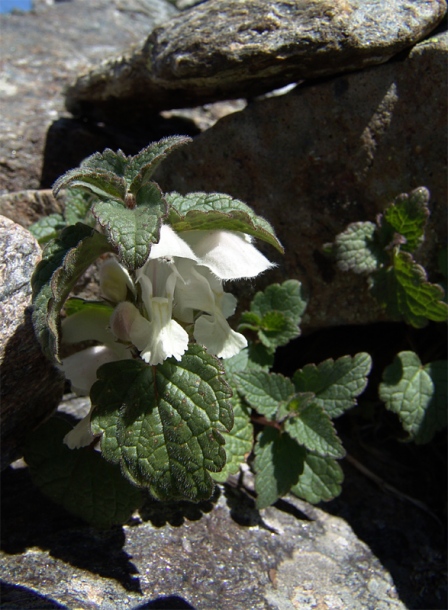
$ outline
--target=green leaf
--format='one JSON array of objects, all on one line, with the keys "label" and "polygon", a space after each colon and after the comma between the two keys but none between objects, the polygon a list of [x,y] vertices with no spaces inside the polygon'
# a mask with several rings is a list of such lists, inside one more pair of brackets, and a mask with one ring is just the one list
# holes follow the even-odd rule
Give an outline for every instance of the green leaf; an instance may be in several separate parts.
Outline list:
[{"label": "green leaf", "polygon": [[149,181],[158,166],[168,154],[177,148],[192,141],[191,137],[183,136],[171,136],[162,139],[149,145],[133,157],[131,157],[125,171],[126,179],[129,185],[129,191],[136,195],[143,185]]},{"label": "green leaf", "polygon": [[218,473],[212,473],[212,478],[218,482],[225,482],[230,475],[237,473],[242,463],[246,460],[252,449],[253,443],[253,428],[250,419],[250,414],[248,409],[242,402],[236,391],[234,391],[231,401],[234,415],[234,426],[230,432],[221,432],[225,441],[226,463],[223,469]]},{"label": "green leaf", "polygon": [[284,424],[286,432],[299,443],[311,451],[323,457],[341,458],[345,456],[345,452],[335,430],[332,422],[329,416],[322,407],[314,403],[306,405],[299,410],[295,416],[286,420]]},{"label": "green leaf", "polygon": [[394,251],[392,267],[379,271],[371,276],[371,290],[373,295],[388,312],[391,317],[397,319],[402,319],[407,323],[417,328],[424,327],[429,320],[440,322],[448,320],[448,305],[443,301],[444,291],[439,285],[429,283],[424,268],[415,263],[411,255],[405,252]]},{"label": "green leaf", "polygon": [[88,301],[78,297],[74,297],[67,300],[64,306],[64,310],[67,316],[67,317],[81,312],[90,311],[104,312],[106,314],[110,316],[113,312],[114,308],[109,304],[104,302],[98,301]]},{"label": "green leaf", "polygon": [[356,404],[356,397],[363,392],[367,384],[367,376],[370,371],[372,362],[369,354],[361,352],[352,357],[344,356],[335,361],[331,359],[326,360],[318,365],[310,364],[294,373],[293,380],[297,392],[313,392],[316,396],[314,403],[322,407],[331,418],[336,418]]},{"label": "green leaf", "polygon": [[265,427],[263,431],[259,434],[255,446],[255,457],[253,466],[255,471],[255,488],[257,494],[256,506],[260,509],[275,503],[278,498],[286,494],[297,482],[303,470],[304,461],[306,452],[286,433],[272,427]]},{"label": "green leaf", "polygon": [[257,293],[251,303],[250,312],[246,312],[241,318],[242,322],[238,329],[250,328],[252,330],[257,330],[260,341],[271,350],[286,344],[300,334],[298,326],[307,304],[301,283],[296,280],[288,280],[281,284],[272,284],[263,291]]},{"label": "green leaf", "polygon": [[337,236],[333,245],[332,252],[336,260],[338,267],[343,271],[352,271],[359,274],[369,274],[376,270],[381,262],[387,260],[384,250],[378,242],[378,227],[374,224],[370,222],[357,222],[351,224],[341,233]]},{"label": "green leaf", "polygon": [[230,400],[231,392],[224,380],[221,363],[198,345],[192,345],[179,363],[171,358],[156,366],[149,366],[140,360],[125,360],[104,365],[97,370],[98,381],[92,387],[91,398],[94,409],[92,416],[92,430],[94,434],[102,434],[101,445],[104,457],[111,462],[120,463],[123,473],[135,484],[148,488],[152,495],[161,500],[187,499],[197,501],[210,497],[214,484],[208,472],[219,472],[225,465],[224,440],[220,432],[230,430],[234,424]]},{"label": "green leaf", "polygon": [[71,450],[62,442],[64,437],[73,427],[65,420],[56,416],[47,421],[34,432],[24,448],[24,456],[29,468],[34,483],[44,494],[70,512],[97,527],[104,528],[125,523],[142,502],[141,491],[123,477],[118,467],[107,462],[102,458],[101,454],[89,447]]},{"label": "green leaf", "polygon": [[333,459],[310,454],[308,453],[305,458],[303,473],[300,475],[298,483],[291,488],[292,493],[310,503],[316,504],[322,501],[328,501],[338,496],[341,491],[341,484],[343,481],[343,472],[339,464]]},{"label": "green leaf", "polygon": [[102,170],[93,170],[82,166],[69,171],[57,180],[53,187],[53,191],[56,196],[63,188],[81,188],[85,189],[104,200],[108,200],[112,199],[117,201],[124,202],[126,195],[126,184],[125,180],[114,173]]},{"label": "green leaf", "polygon": [[264,218],[257,216],[253,210],[244,203],[225,194],[196,192],[183,195],[175,192],[165,194],[169,207],[169,224],[178,232],[189,230],[224,230],[239,231],[253,236],[273,245],[276,249],[283,253],[284,249],[278,240],[272,227]]},{"label": "green leaf", "polygon": [[45,244],[52,239],[56,238],[59,232],[66,226],[66,222],[61,214],[55,213],[43,217],[29,227],[29,230],[41,245]]},{"label": "green leaf", "polygon": [[65,229],[58,239],[54,240],[47,245],[43,252],[42,259],[36,268],[31,280],[33,292],[33,312],[32,316],[35,332],[44,352],[50,360],[59,360],[60,311],[66,299],[78,280],[94,260],[103,254],[112,250],[105,237],[90,227],[79,223]]},{"label": "green leaf", "polygon": [[144,190],[145,194],[144,205],[140,205],[132,209],[124,207],[119,202],[109,201],[97,201],[92,208],[93,214],[106,233],[108,239],[118,253],[121,260],[128,270],[132,271],[143,266],[149,255],[152,244],[158,242],[162,218],[165,213],[165,204],[157,185],[145,185]]},{"label": "green leaf", "polygon": [[95,153],[83,160],[81,164],[81,168],[88,169],[95,171],[101,171],[113,174],[121,178],[125,176],[127,167],[130,159],[120,149],[116,152],[106,148],[102,153]]},{"label": "green leaf", "polygon": [[81,190],[75,189],[67,189],[65,197],[65,208],[64,215],[67,225],[74,224],[81,222],[90,226],[94,225],[95,220],[91,214],[89,214],[91,206],[95,199],[92,195]]},{"label": "green leaf", "polygon": [[404,428],[409,434],[410,439],[420,444],[429,442],[436,432],[444,428],[447,424],[447,361],[441,361],[434,362],[423,366],[417,354],[411,351],[405,351],[398,354],[391,365],[386,368],[383,374],[383,380],[379,387],[379,397],[386,403],[386,408],[398,414]]},{"label": "green leaf", "polygon": [[384,213],[384,220],[399,234],[405,238],[405,242],[400,246],[403,251],[414,252],[423,241],[426,224],[430,213],[428,206],[430,194],[428,190],[424,187],[420,187],[407,194],[402,194],[397,197],[392,205],[387,208]]},{"label": "green leaf", "polygon": [[289,400],[295,393],[295,388],[292,382],[287,378],[280,374],[271,373],[261,370],[237,373],[234,377],[238,390],[253,409],[270,419],[274,419],[277,412],[281,404]]}]

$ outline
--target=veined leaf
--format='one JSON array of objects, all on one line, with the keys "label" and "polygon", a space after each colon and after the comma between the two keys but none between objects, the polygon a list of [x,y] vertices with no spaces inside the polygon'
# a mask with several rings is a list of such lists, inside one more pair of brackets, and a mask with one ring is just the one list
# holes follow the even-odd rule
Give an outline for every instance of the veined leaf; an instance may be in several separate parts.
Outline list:
[{"label": "veined leaf", "polygon": [[379,387],[380,398],[385,402],[386,408],[396,413],[399,417],[404,428],[409,434],[410,439],[420,444],[429,442],[436,432],[444,428],[447,424],[447,377],[448,363],[444,361],[437,361],[423,366],[417,354],[411,351],[399,352],[392,364],[386,368],[383,374],[383,380]]},{"label": "veined leaf", "polygon": [[265,219],[259,216],[248,206],[242,202],[228,195],[220,193],[210,193],[196,192],[183,195],[173,192],[165,194],[169,207],[169,222],[177,232],[189,230],[228,230],[242,232],[253,236],[273,245],[276,249],[283,253],[284,249],[278,240],[272,227]]},{"label": "veined leaf", "polygon": [[123,203],[126,196],[126,184],[125,179],[111,172],[99,169],[95,170],[83,166],[69,171],[57,180],[53,187],[53,191],[56,196],[63,188],[80,188],[85,189],[104,200],[115,200]]},{"label": "veined leaf", "polygon": [[103,365],[97,372],[98,381],[92,387],[91,398],[94,409],[92,417],[92,430],[94,434],[102,434],[101,446],[104,457],[114,463],[120,463],[122,471],[129,480],[142,487],[148,488],[152,495],[160,500],[185,499],[196,501],[210,497],[214,487],[209,472],[218,472],[224,467],[226,459],[221,432],[230,431],[233,425],[233,416],[230,400],[231,392],[224,380],[221,363],[198,345],[193,344],[180,362],[170,359],[157,366],[149,366],[139,360],[127,360]]},{"label": "veined leaf", "polygon": [[45,244],[52,239],[55,239],[59,233],[66,225],[64,218],[61,214],[55,213],[41,218],[29,227],[29,230],[40,244],[41,245]]},{"label": "veined leaf", "polygon": [[33,292],[33,323],[36,334],[44,352],[50,360],[58,360],[60,323],[60,311],[66,299],[78,280],[94,260],[102,254],[113,250],[104,236],[91,227],[78,223],[77,225],[69,227],[62,232],[59,238],[49,243],[44,250],[41,261],[36,268],[31,281]]},{"label": "veined leaf", "polygon": [[341,486],[344,477],[343,472],[340,466],[334,459],[315,455],[307,453],[305,458],[303,471],[299,478],[298,483],[291,488],[292,493],[310,503],[316,504],[322,501],[328,501],[338,496],[341,491]]},{"label": "veined leaf", "polygon": [[276,414],[280,406],[291,398],[295,393],[295,388],[292,382],[287,378],[280,374],[271,373],[261,370],[244,372],[238,373],[233,377],[237,387],[251,407],[261,414],[271,419],[275,419]]},{"label": "veined leaf", "polygon": [[255,472],[255,489],[257,493],[256,506],[260,509],[275,503],[279,497],[285,495],[298,480],[302,472],[306,453],[305,449],[297,444],[288,434],[271,427],[265,427],[263,431],[259,434],[255,446],[255,459],[253,464]]},{"label": "veined leaf", "polygon": [[295,416],[285,420],[284,424],[286,432],[301,445],[305,447],[312,452],[323,457],[341,458],[345,456],[345,452],[335,430],[332,422],[329,416],[323,408],[314,403],[306,404],[299,410]]},{"label": "veined leaf", "polygon": [[405,238],[405,242],[400,246],[403,251],[414,252],[422,242],[427,221],[430,213],[428,206],[430,194],[428,190],[424,187],[420,187],[407,194],[402,194],[397,197],[392,205],[387,208],[384,213],[384,219],[396,232]]},{"label": "veined leaf", "polygon": [[363,392],[367,384],[367,376],[370,371],[372,362],[369,354],[360,352],[353,357],[345,356],[335,361],[331,359],[326,360],[318,365],[310,364],[299,370],[293,375],[293,381],[297,392],[313,392],[316,396],[313,402],[322,407],[331,418],[336,418],[356,404],[356,397]]},{"label": "veined leaf", "polygon": [[379,265],[387,260],[387,256],[384,250],[378,242],[378,228],[373,222],[357,222],[351,224],[341,233],[336,238],[332,248],[332,252],[335,257],[338,267],[343,271],[352,271],[358,274],[367,274],[371,273],[377,269]]},{"label": "veined leaf", "polygon": [[107,528],[117,524],[125,523],[142,502],[143,498],[140,490],[123,477],[118,466],[110,464],[96,451],[89,447],[71,450],[63,442],[64,437],[73,427],[62,418],[55,416],[43,424],[32,434],[24,448],[24,456],[29,467],[33,481],[44,494],[73,514],[100,528]]}]

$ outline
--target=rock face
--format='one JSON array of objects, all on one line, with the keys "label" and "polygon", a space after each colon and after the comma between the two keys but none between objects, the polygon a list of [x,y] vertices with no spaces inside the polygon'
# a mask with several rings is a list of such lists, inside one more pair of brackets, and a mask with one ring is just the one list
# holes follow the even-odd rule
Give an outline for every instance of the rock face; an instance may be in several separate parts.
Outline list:
[{"label": "rock face", "polygon": [[[109,610],[120,608],[191,608],[198,610],[270,609],[289,610],[306,610],[310,608],[404,610],[390,576],[362,542],[355,535],[346,522],[293,498],[257,513],[251,499],[228,487],[219,491],[213,501],[198,506],[187,503],[176,505],[148,506],[142,521],[106,532],[98,532],[62,515],[55,519],[51,508],[36,496],[31,523],[21,531],[9,528],[4,540],[0,575],[4,583],[3,603],[29,610],[39,607],[82,608]],[[17,470],[6,473],[10,479],[26,477],[26,471]],[[11,527],[15,519],[8,509],[12,501],[4,504]],[[32,546],[34,550],[18,554],[16,549]],[[25,518],[25,507],[18,511]]]},{"label": "rock face", "polygon": [[438,25],[446,10],[445,0],[416,0],[370,1],[346,0],[339,2],[317,0],[279,1],[254,0],[242,3],[238,0],[209,0],[181,14],[155,30],[140,51],[109,62],[79,79],[67,92],[67,107],[73,114],[91,116],[100,120],[121,119],[128,113],[196,105],[221,99],[249,97],[304,79],[320,77],[362,68],[387,61],[393,55],[419,41]]},{"label": "rock face", "polygon": [[40,248],[30,233],[7,218],[0,217],[0,376],[2,380],[0,393],[1,427],[1,469],[5,468],[13,460],[20,456],[20,447],[27,435],[33,430],[56,409],[62,396],[63,382],[60,375],[44,357],[35,337],[30,317],[31,292],[30,281],[35,266],[40,259]]},{"label": "rock face", "polygon": [[156,177],[163,190],[175,190],[183,193],[197,190],[226,192],[246,202],[273,224],[286,250],[285,258],[278,258],[279,267],[257,282],[257,286],[294,277],[305,283],[311,299],[302,326],[310,328],[377,321],[381,319],[381,313],[367,293],[365,279],[338,271],[322,254],[323,245],[332,240],[349,222],[372,220],[399,194],[420,186],[427,186],[431,193],[431,216],[424,245],[418,259],[431,270],[437,268],[436,258],[446,242],[447,212],[447,188],[446,163],[447,137],[446,121],[447,113],[446,64],[448,53],[448,35],[443,33],[414,47],[409,53],[384,65],[320,82],[305,84],[286,95],[253,102],[244,110],[226,117],[195,139],[191,145],[176,152],[165,161]]},{"label": "rock face", "polygon": [[[163,0],[136,0],[129,2],[102,0],[72,0],[49,6],[40,5],[34,12],[23,14],[19,13],[0,15],[0,54],[4,66],[0,80],[1,115],[0,120],[0,193],[39,188],[42,182],[57,162],[58,148],[70,123],[68,114],[64,112],[63,89],[79,72],[87,69],[91,62],[97,63],[121,49],[140,42],[154,26],[177,13],[173,6]],[[111,144],[114,135],[97,128],[92,135],[85,123],[78,123],[76,127],[76,143],[72,141],[67,151],[68,162],[76,166],[82,158],[96,151],[103,131],[103,147]],[[46,161],[47,147],[57,154],[52,160]],[[48,131],[54,122],[53,130]]]}]

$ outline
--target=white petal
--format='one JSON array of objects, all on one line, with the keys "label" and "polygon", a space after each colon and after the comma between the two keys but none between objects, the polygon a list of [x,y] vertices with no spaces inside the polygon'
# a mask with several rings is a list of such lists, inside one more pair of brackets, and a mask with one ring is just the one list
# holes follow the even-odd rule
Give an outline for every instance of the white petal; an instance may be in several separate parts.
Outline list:
[{"label": "white petal", "polygon": [[112,332],[120,341],[131,342],[130,334],[130,330],[137,317],[141,315],[138,309],[133,304],[128,301],[123,302],[118,304],[113,313],[110,320],[110,324]]},{"label": "white petal", "polygon": [[203,344],[210,353],[222,358],[229,358],[239,353],[243,348],[247,346],[247,341],[243,335],[231,329],[224,317],[218,311],[213,316],[205,315],[199,317],[195,323],[194,332],[194,336],[197,342]]},{"label": "white petal", "polygon": [[127,298],[128,289],[135,295],[136,293],[134,284],[127,269],[123,266],[114,258],[110,258],[104,262],[100,269],[100,285],[101,291],[105,298],[115,303],[123,301]]},{"label": "white petal", "polygon": [[206,266],[218,277],[223,280],[255,277],[264,271],[274,266],[246,239],[245,234],[229,231],[188,231],[182,233],[183,238],[191,247],[198,258],[198,264]]},{"label": "white petal", "polygon": [[62,365],[60,366],[66,377],[71,383],[73,391],[79,395],[89,395],[91,387],[97,378],[96,375],[97,369],[103,364],[121,359],[113,349],[105,346],[94,346],[76,353],[62,360]]},{"label": "white petal", "polygon": [[149,259],[151,260],[163,258],[170,260],[174,257],[178,257],[196,260],[196,256],[187,243],[168,225],[162,225],[160,233],[160,239],[158,243],[154,244],[151,248]]},{"label": "white petal", "polygon": [[64,436],[63,442],[71,449],[78,449],[83,447],[88,446],[92,443],[95,437],[93,435],[91,431],[90,424],[91,414],[89,414],[79,421],[73,429],[68,433]]}]

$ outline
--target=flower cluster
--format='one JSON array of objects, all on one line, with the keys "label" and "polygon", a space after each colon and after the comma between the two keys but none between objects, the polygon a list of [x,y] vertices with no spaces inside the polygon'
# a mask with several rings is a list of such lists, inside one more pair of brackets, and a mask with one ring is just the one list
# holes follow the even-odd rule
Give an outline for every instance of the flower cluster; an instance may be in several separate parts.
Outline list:
[{"label": "flower cluster", "polygon": [[[180,361],[192,336],[212,354],[222,358],[228,358],[236,354],[247,345],[245,337],[231,328],[226,319],[235,312],[236,298],[223,290],[223,281],[254,277],[273,266],[252,244],[250,236],[243,233],[221,230],[187,231],[178,234],[168,225],[162,225],[159,242],[153,245],[148,259],[144,266],[131,275],[114,257],[104,263],[100,273],[100,288],[105,299],[114,305],[113,314],[104,309],[81,311],[68,317],[62,324],[63,340],[67,344],[91,339],[100,344],[63,359],[62,367],[75,392],[87,395],[95,380],[98,367],[108,362],[130,358],[137,355],[150,365],[158,365],[171,356]],[[87,417],[67,435],[65,441],[71,448],[87,445],[92,439]]]}]

